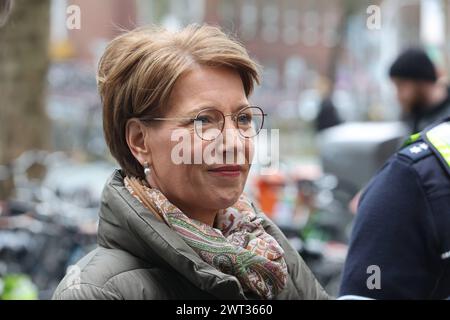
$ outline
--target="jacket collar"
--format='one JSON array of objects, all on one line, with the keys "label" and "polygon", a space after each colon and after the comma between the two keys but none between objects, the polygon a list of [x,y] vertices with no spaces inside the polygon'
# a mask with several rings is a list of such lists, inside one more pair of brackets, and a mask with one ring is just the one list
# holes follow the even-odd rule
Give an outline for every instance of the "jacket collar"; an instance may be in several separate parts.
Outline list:
[{"label": "jacket collar", "polygon": [[120,170],[116,170],[105,186],[102,196],[98,234],[98,242],[101,247],[121,249],[145,261],[161,266],[169,266],[199,288],[219,298],[230,299],[241,299],[246,298],[239,282],[235,277],[221,272],[204,262],[182,239],[177,233],[172,230],[163,222],[157,219],[136,199],[128,191],[124,185],[124,176]]}]

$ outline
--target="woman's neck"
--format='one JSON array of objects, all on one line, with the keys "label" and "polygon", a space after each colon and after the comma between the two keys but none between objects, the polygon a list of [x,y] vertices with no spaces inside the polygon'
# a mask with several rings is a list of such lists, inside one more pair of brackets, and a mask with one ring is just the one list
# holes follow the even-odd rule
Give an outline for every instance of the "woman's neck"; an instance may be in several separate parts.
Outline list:
[{"label": "woman's neck", "polygon": [[[205,209],[199,208],[188,208],[174,201],[170,201],[186,215],[190,218],[201,222],[212,227],[214,226],[215,219],[218,212],[218,210]],[[146,181],[151,188],[155,188],[160,190],[152,179],[149,179],[147,176]]]}]

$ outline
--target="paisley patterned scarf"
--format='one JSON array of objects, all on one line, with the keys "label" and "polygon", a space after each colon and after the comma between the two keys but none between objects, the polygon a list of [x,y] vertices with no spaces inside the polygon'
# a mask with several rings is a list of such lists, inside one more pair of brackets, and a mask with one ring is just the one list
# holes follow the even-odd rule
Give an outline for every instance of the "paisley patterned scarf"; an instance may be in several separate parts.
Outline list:
[{"label": "paisley patterned scarf", "polygon": [[165,222],[168,226],[179,234],[183,239],[205,262],[224,273],[235,276],[239,280],[245,291],[250,291],[265,299],[274,299],[286,285],[288,271],[284,258],[284,251],[274,238],[265,231],[262,224],[264,219],[257,217],[250,201],[244,195],[232,206],[219,212],[216,218],[215,228],[196,220],[191,219],[169,201],[159,190],[149,187],[146,181],[125,177],[125,185],[131,194],[136,198],[159,219]]}]

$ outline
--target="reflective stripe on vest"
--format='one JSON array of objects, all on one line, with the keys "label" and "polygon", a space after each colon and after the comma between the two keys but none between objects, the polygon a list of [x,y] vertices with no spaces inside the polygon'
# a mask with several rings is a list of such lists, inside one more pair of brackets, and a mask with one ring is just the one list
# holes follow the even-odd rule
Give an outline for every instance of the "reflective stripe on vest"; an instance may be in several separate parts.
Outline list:
[{"label": "reflective stripe on vest", "polygon": [[426,138],[436,152],[438,152],[441,158],[447,166],[447,169],[450,169],[450,122],[445,122],[433,128],[426,133]]}]

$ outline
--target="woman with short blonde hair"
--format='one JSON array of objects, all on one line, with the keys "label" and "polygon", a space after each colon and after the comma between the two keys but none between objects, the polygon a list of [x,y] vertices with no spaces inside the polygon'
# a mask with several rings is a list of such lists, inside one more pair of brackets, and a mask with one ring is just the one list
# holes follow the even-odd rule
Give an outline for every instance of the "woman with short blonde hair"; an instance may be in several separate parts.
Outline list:
[{"label": "woman with short blonde hair", "polygon": [[[253,139],[262,129],[266,115],[262,108],[250,104],[248,99],[259,79],[258,67],[241,44],[215,27],[192,25],[175,32],[159,28],[138,29],[119,36],[109,44],[99,64],[98,85],[103,107],[105,138],[110,151],[121,166],[107,182],[103,194],[98,233],[98,248],[79,262],[80,278],[75,282],[69,281],[74,277],[66,277],[57,288],[53,299],[326,299],[327,295],[315,279],[303,261],[279,230],[263,213],[259,212],[243,191],[252,160]],[[174,135],[190,142],[181,150],[183,162],[176,162],[178,141]],[[214,150],[214,157],[208,159],[205,150]]]}]

